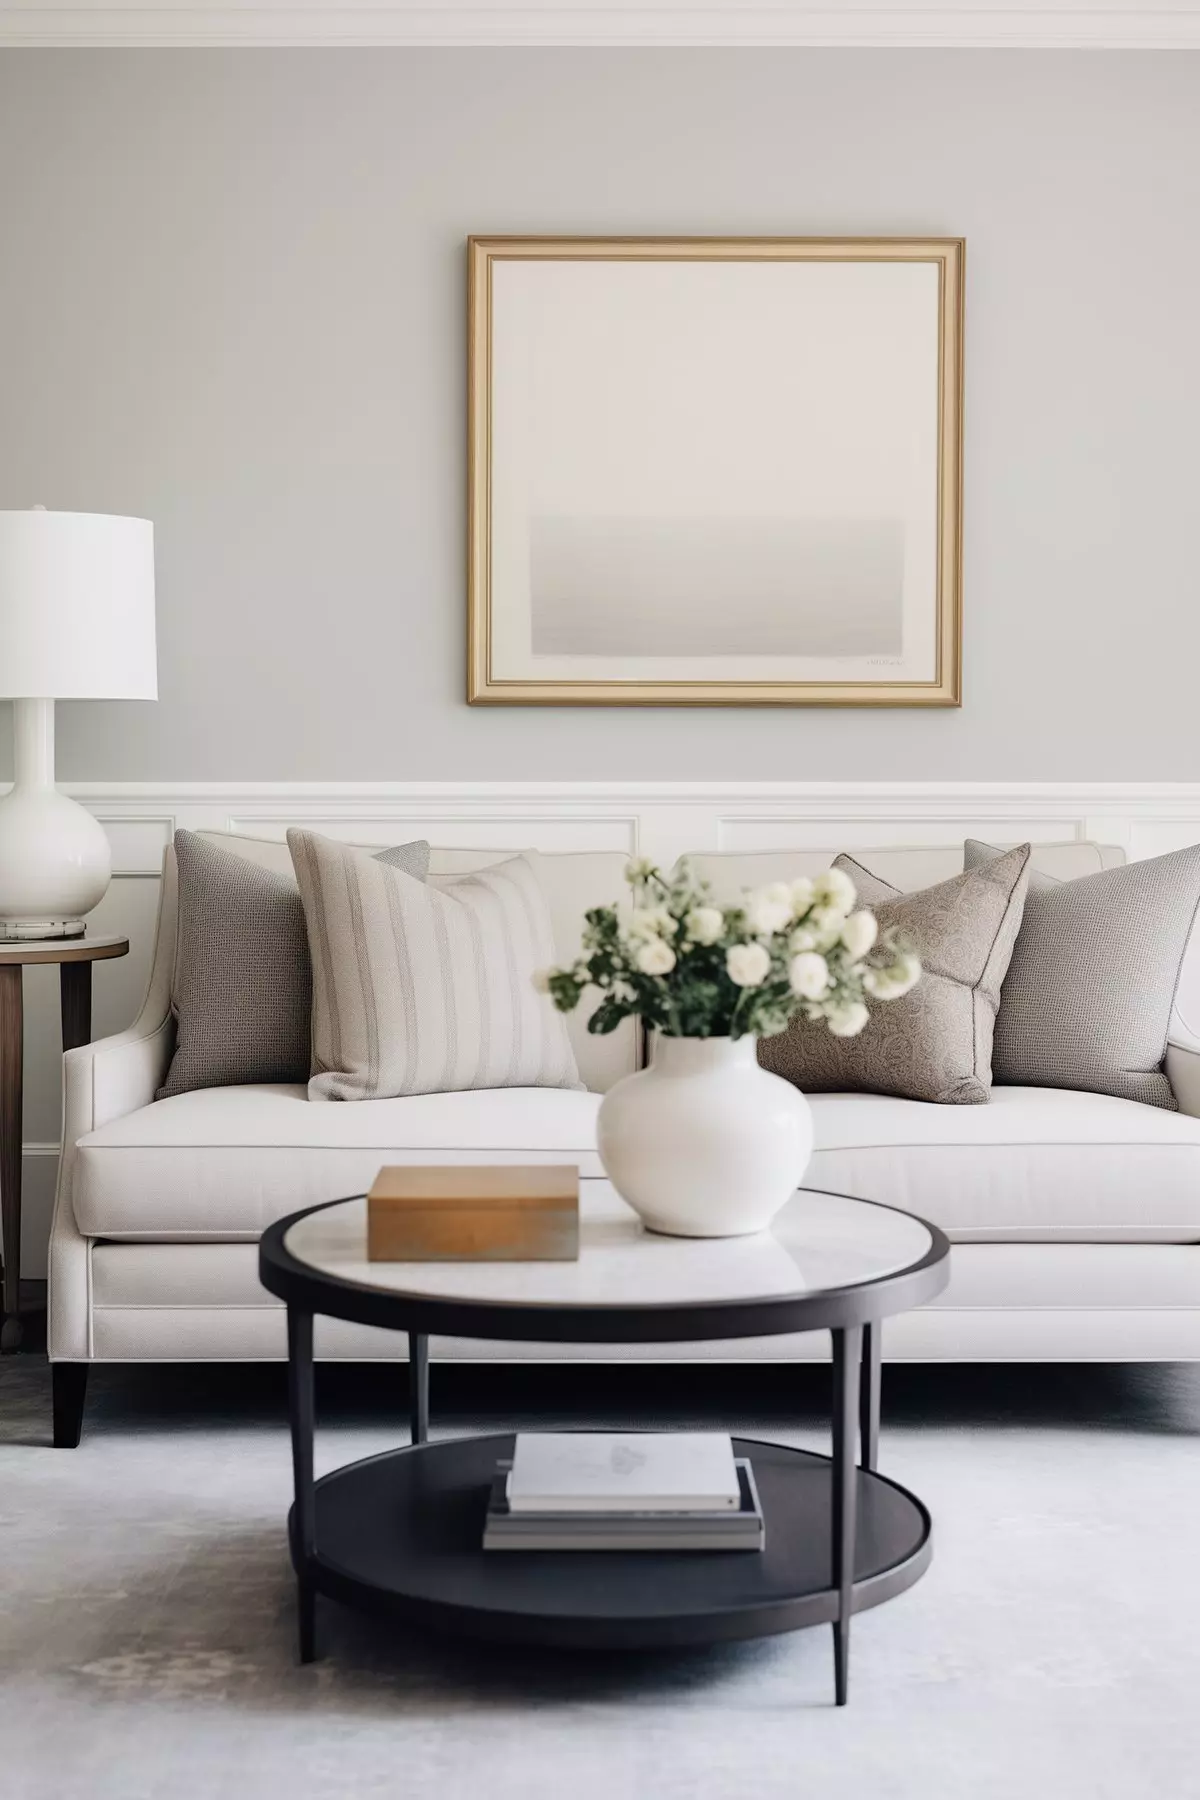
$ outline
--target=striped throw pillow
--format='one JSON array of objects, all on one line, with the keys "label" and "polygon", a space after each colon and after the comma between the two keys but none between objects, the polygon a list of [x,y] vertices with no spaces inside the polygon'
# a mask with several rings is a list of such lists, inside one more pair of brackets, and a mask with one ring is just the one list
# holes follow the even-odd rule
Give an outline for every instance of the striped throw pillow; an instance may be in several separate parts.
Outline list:
[{"label": "striped throw pillow", "polygon": [[287,835],[304,909],[313,969],[312,1066],[308,1097],[314,1100],[353,1100],[513,1086],[577,1088],[581,1086],[564,1021],[534,985],[535,972],[556,961],[549,913],[530,862],[522,856],[474,873],[418,880],[344,843],[293,828]]}]

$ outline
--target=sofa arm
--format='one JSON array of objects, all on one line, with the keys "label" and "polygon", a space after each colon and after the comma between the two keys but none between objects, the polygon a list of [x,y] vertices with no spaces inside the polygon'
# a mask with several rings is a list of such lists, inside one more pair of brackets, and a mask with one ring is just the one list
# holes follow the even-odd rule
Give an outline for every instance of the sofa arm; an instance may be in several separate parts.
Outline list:
[{"label": "sofa arm", "polygon": [[169,1015],[154,1026],[136,1025],[125,1031],[63,1053],[63,1146],[73,1146],[81,1136],[152,1102],[168,1071],[174,1042],[174,1021]]},{"label": "sofa arm", "polygon": [[1169,1043],[1166,1057],[1166,1073],[1181,1112],[1200,1118],[1200,1050],[1179,1044]]},{"label": "sofa arm", "polygon": [[63,1057],[61,1150],[49,1248],[48,1345],[51,1360],[80,1361],[92,1356],[90,1244],[78,1230],[74,1214],[73,1189],[78,1140],[103,1125],[152,1103],[157,1089],[164,1083],[174,1046],[175,1026],[171,1006],[172,970],[175,956],[177,873],[171,847],[165,852],[153,957],[148,988],[137,1019],[127,1030],[66,1052]]},{"label": "sofa arm", "polygon": [[92,1355],[90,1245],[76,1226],[72,1194],[77,1141],[95,1128],[151,1103],[168,1070],[174,1041],[174,1020],[169,1014],[157,1022],[145,1013],[131,1029],[65,1053],[63,1060],[63,1137],[49,1247],[48,1347],[51,1360],[84,1361]]},{"label": "sofa arm", "polygon": [[164,855],[154,947],[147,990],[137,1017],[126,1030],[64,1053],[63,1063],[63,1162],[68,1161],[80,1136],[153,1102],[157,1089],[164,1084],[174,1046],[175,1028],[171,1002],[172,977],[176,946],[178,873],[173,852],[169,846]]}]

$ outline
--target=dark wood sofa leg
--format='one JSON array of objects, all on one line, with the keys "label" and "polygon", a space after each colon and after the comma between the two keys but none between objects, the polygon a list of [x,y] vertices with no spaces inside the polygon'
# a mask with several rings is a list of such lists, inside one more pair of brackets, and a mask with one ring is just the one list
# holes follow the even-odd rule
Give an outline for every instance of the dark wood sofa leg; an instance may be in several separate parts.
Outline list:
[{"label": "dark wood sofa leg", "polygon": [[88,1363],[72,1362],[56,1362],[52,1366],[53,1441],[55,1448],[74,1448],[78,1446],[81,1436],[89,1367]]}]

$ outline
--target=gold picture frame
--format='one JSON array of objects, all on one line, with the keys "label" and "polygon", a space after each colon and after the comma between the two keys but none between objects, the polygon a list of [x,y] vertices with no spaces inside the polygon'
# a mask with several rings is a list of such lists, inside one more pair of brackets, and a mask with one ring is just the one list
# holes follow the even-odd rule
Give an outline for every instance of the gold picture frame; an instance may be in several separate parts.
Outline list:
[{"label": "gold picture frame", "polygon": [[[705,238],[473,237],[468,241],[469,428],[468,702],[481,705],[956,706],[961,704],[963,314],[965,240],[958,238]],[[756,482],[777,494],[773,514],[759,522]],[[789,514],[792,479],[816,512]],[[758,470],[744,466],[738,445],[763,445]],[[737,635],[746,619],[755,646],[744,655]]]}]

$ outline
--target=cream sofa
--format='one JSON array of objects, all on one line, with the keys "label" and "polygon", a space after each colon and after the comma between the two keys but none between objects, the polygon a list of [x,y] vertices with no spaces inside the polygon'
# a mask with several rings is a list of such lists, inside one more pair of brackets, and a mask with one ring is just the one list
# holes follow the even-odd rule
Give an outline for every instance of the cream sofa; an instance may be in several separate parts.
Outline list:
[{"label": "cream sofa", "polygon": [[[286,1355],[283,1310],[257,1283],[256,1241],[267,1223],[302,1206],[365,1189],[383,1161],[577,1161],[585,1181],[602,1180],[593,1137],[600,1094],[639,1063],[639,1037],[630,1023],[608,1038],[588,1036],[582,1016],[568,1021],[586,1091],[499,1090],[338,1105],[310,1105],[301,1086],[225,1087],[154,1102],[173,1050],[170,993],[176,922],[176,869],[167,853],[153,970],[140,1016],[130,1030],[65,1055],[63,1152],[50,1248],[49,1354],[55,1366],[57,1442],[76,1442],[86,1367],[90,1362],[279,1359]],[[1000,1086],[987,1107],[945,1107],[865,1094],[813,1095],[816,1145],[806,1184],[892,1203],[937,1222],[955,1244],[951,1286],[933,1305],[888,1322],[883,1351],[890,1360],[1167,1360],[1200,1357],[1200,1040],[1178,1015],[1167,1065],[1183,1109],[1178,1114],[1082,1092]],[[620,893],[624,858],[618,851],[538,856],[561,957],[575,954],[583,911]],[[694,857],[722,898],[767,879],[814,872],[828,860],[812,852]],[[898,887],[919,888],[959,871],[960,851],[871,849],[855,853]],[[404,1356],[403,1338],[334,1320],[317,1321],[318,1355],[355,1360]],[[1034,865],[1067,879],[1121,860],[1121,852],[1091,844],[1038,846]],[[723,1359],[821,1359],[828,1349],[822,1335],[714,1345]],[[434,1340],[434,1357],[561,1357],[561,1349]],[[579,1348],[577,1355],[689,1361],[705,1355],[704,1345]],[[272,867],[290,868],[284,844],[210,833],[211,840]],[[506,852],[434,850],[434,872],[484,866]]]}]

